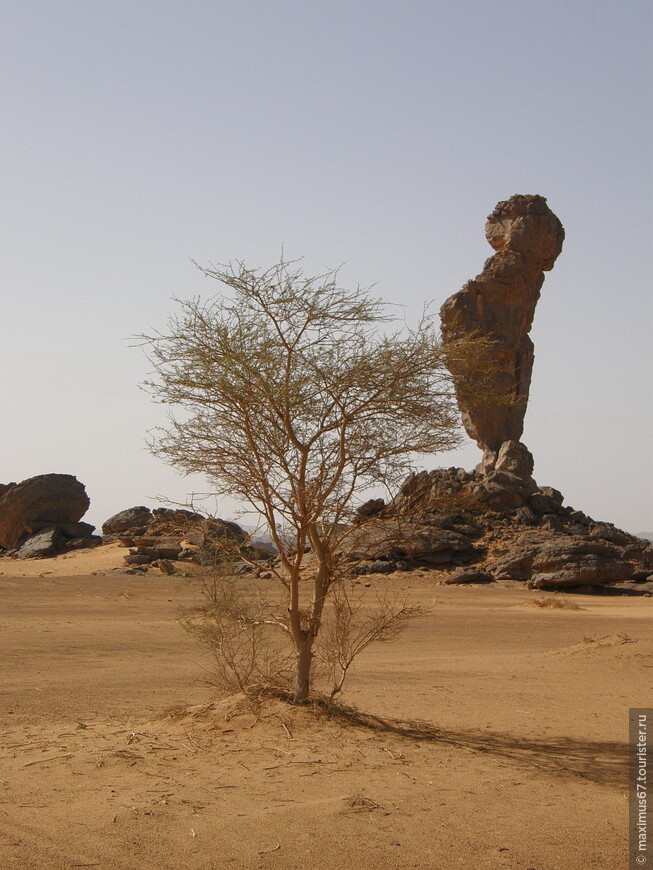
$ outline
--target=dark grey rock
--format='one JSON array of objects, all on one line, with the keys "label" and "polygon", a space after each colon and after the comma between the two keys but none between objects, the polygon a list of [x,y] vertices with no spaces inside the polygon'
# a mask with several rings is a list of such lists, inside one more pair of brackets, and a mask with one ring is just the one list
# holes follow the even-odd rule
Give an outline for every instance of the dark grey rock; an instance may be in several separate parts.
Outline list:
[{"label": "dark grey rock", "polygon": [[530,547],[525,546],[523,547],[514,547],[507,554],[490,562],[485,566],[496,580],[512,579],[513,580],[524,581],[530,578],[532,571],[532,564],[537,552],[537,547],[532,546]]},{"label": "dark grey rock", "polygon": [[69,539],[65,542],[64,547],[66,551],[81,549],[88,549],[102,545],[104,539],[100,536],[92,535],[88,537],[73,539]]},{"label": "dark grey rock", "polygon": [[457,532],[432,525],[427,520],[420,523],[393,519],[380,521],[372,531],[354,543],[355,550],[364,552],[368,560],[395,561],[400,560],[410,562],[413,566],[420,565],[432,566],[465,564],[479,557],[482,551],[474,546],[469,538]]},{"label": "dark grey rock", "polygon": [[587,525],[580,523],[574,522],[570,522],[564,525],[564,529],[567,534],[578,536],[583,536],[587,535]]},{"label": "dark grey rock", "polygon": [[632,567],[622,559],[612,559],[589,554],[578,557],[553,571],[545,571],[534,569],[533,574],[528,584],[531,588],[552,589],[571,586],[590,585],[600,585],[629,580],[632,572]]},{"label": "dark grey rock", "polygon": [[85,522],[78,522],[76,523],[69,523],[58,525],[58,527],[66,537],[73,539],[88,538],[92,536],[95,530],[95,526]]},{"label": "dark grey rock", "polygon": [[557,535],[541,545],[535,558],[533,566],[536,571],[546,571],[564,567],[568,562],[590,555],[606,559],[620,559],[621,555],[619,548],[603,540],[571,536],[563,536]]},{"label": "dark grey rock", "polygon": [[644,569],[640,569],[642,570],[637,570],[633,572],[632,579],[633,582],[646,582],[649,578],[649,572]]},{"label": "dark grey rock", "polygon": [[119,512],[111,517],[103,523],[102,528],[103,535],[107,535],[118,534],[135,528],[149,525],[153,520],[153,515],[149,508],[142,506],[137,506]]},{"label": "dark grey rock", "polygon": [[557,534],[538,529],[523,533],[508,551],[488,564],[486,569],[497,579],[529,580],[537,588],[556,588],[560,586],[589,584],[597,585],[620,580],[629,580],[632,574],[632,566],[622,558],[620,549],[615,545],[597,538]]},{"label": "dark grey rock", "polygon": [[561,492],[554,488],[549,486],[543,486],[539,488],[539,492],[547,496],[552,499],[557,505],[561,507],[564,501],[564,497]]},{"label": "dark grey rock", "polygon": [[146,565],[154,561],[156,557],[153,555],[148,555],[140,553],[125,555],[124,560],[126,564],[131,566]]},{"label": "dark grey rock", "polygon": [[631,539],[631,542],[622,548],[624,558],[630,559],[635,561],[642,562],[645,560],[645,556],[647,549],[646,542],[635,540],[633,543]]},{"label": "dark grey rock", "polygon": [[183,549],[180,544],[172,545],[157,547],[156,546],[157,558],[171,560],[177,560]]},{"label": "dark grey rock", "polygon": [[64,540],[64,536],[56,526],[51,528],[42,530],[36,534],[31,536],[22,544],[17,553],[18,558],[22,559],[33,558],[41,558],[54,555],[61,550]]},{"label": "dark grey rock", "polygon": [[482,536],[484,532],[483,528],[460,513],[438,513],[433,515],[428,519],[424,521],[424,525],[432,526],[455,532],[459,534],[474,540]]},{"label": "dark grey rock", "polygon": [[367,562],[355,567],[354,570],[354,574],[361,575],[372,574],[376,573],[385,574],[393,573],[396,569],[396,562],[389,560],[379,560],[381,559]]},{"label": "dark grey rock", "polygon": [[556,514],[547,514],[541,517],[541,527],[547,531],[554,532],[563,532],[564,528],[562,520]]},{"label": "dark grey rock", "polygon": [[451,530],[472,540],[475,540],[481,537],[484,533],[483,529],[479,524],[468,522],[457,522],[452,526]]},{"label": "dark grey rock", "polygon": [[354,521],[355,524],[359,524],[370,518],[380,515],[386,506],[383,498],[377,498],[375,499],[371,499],[362,504],[355,512]]},{"label": "dark grey rock", "polygon": [[529,499],[529,503],[532,509],[538,514],[542,515],[559,513],[562,501],[562,496],[558,491],[548,487],[543,487],[537,492],[531,495]]},{"label": "dark grey rock", "polygon": [[494,582],[494,578],[488,572],[466,568],[461,568],[447,575],[442,582],[447,585],[486,583]]}]

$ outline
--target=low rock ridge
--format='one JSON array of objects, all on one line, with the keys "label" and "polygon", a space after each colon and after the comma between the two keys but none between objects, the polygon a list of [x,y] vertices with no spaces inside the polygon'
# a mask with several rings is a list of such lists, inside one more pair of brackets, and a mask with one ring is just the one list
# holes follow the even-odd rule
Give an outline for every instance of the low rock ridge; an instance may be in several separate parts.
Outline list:
[{"label": "low rock ridge", "polygon": [[537,485],[530,475],[517,474],[505,467],[486,473],[456,468],[422,471],[407,477],[394,500],[387,505],[382,499],[370,500],[359,508],[356,545],[352,555],[352,574],[385,573],[419,567],[439,568],[444,583],[474,583],[507,580],[521,581],[535,589],[571,589],[615,591],[623,586],[625,593],[653,594],[653,544],[605,522],[598,522],[581,511],[565,505],[563,494],[553,487]]},{"label": "low rock ridge", "polygon": [[105,542],[116,541],[130,550],[123,559],[130,570],[145,573],[151,566],[166,574],[175,573],[175,562],[191,562],[205,566],[213,566],[226,557],[233,558],[240,553],[263,562],[273,556],[269,550],[251,542],[247,533],[237,523],[216,518],[210,518],[186,509],[158,508],[151,509],[144,506],[136,506],[122,511],[108,519],[101,527]]}]

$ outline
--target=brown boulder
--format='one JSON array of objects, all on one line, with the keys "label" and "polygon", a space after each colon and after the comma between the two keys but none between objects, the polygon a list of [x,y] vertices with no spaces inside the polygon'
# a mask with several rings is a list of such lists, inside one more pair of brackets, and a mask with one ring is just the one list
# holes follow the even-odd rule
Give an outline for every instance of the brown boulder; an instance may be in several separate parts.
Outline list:
[{"label": "brown boulder", "polygon": [[60,526],[79,522],[88,509],[90,502],[83,485],[74,476],[66,474],[45,474],[28,479],[17,484],[5,487],[0,499],[0,546],[8,550],[12,550],[20,546],[27,538],[48,527]]},{"label": "brown boulder", "polygon": [[488,390],[474,390],[473,376],[464,363],[457,363],[454,356],[449,363],[456,386],[459,406],[466,431],[485,453],[483,470],[490,469],[505,441],[519,442],[522,433],[534,359],[533,344],[528,335],[546,271],[551,269],[562,248],[565,233],[561,223],[548,206],[544,197],[536,195],[514,195],[509,200],[499,202],[488,218],[485,230],[487,239],[497,253],[486,261],[482,272],[446,301],[440,310],[443,344],[445,348],[460,339],[476,334],[491,339],[492,398],[481,398]]}]

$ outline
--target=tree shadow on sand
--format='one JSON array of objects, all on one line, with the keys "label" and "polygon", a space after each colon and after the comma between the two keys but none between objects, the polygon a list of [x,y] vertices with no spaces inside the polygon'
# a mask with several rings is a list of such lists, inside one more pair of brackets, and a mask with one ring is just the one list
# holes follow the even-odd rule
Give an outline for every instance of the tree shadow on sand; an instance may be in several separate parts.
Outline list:
[{"label": "tree shadow on sand", "polygon": [[581,741],[573,738],[563,737],[539,740],[510,734],[487,731],[455,731],[442,728],[421,720],[402,720],[378,716],[326,700],[316,700],[316,705],[330,718],[352,725],[417,741],[430,742],[460,747],[506,759],[521,765],[536,767],[555,774],[581,777],[601,785],[622,786],[627,785],[628,759],[628,744],[603,741]]}]

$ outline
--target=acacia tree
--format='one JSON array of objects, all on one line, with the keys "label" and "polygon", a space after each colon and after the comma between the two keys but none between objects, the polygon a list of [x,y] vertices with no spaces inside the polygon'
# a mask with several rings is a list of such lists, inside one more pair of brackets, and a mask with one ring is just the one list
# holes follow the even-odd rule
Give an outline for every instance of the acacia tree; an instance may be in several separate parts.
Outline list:
[{"label": "acacia tree", "polygon": [[178,407],[168,427],[153,432],[151,450],[184,473],[200,472],[210,480],[217,493],[233,496],[262,519],[280,555],[274,575],[282,586],[287,607],[271,620],[291,639],[295,652],[294,702],[302,702],[309,696],[314,649],[329,592],[342,583],[342,532],[364,492],[374,485],[394,486],[406,475],[416,454],[430,454],[456,446],[459,437],[458,416],[449,375],[433,323],[425,316],[415,328],[391,329],[387,306],[362,288],[342,289],[335,269],[315,277],[306,277],[296,262],[283,261],[265,270],[248,268],[241,262],[201,270],[224,286],[223,292],[209,300],[177,301],[180,310],[170,318],[167,332],[142,337],[155,373],[146,384],[158,401]]}]

